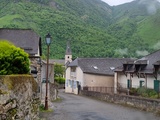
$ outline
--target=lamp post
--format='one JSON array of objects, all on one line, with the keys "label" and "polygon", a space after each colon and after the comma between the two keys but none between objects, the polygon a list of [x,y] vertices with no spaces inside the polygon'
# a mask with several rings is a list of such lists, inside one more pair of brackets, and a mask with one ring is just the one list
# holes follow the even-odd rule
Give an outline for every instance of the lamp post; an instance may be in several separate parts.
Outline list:
[{"label": "lamp post", "polygon": [[49,79],[48,75],[48,71],[49,57],[49,47],[51,43],[51,35],[48,33],[45,38],[47,47],[47,60],[46,73],[46,90],[45,103],[45,110],[48,110],[48,82],[49,84],[48,77]]}]

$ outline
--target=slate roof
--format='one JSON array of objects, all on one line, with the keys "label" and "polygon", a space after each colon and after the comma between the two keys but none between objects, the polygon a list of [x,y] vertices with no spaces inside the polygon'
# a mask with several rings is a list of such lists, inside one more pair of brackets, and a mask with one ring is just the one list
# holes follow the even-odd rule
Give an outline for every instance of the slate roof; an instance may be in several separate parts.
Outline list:
[{"label": "slate roof", "polygon": [[160,65],[160,60],[158,61],[153,64],[154,65]]},{"label": "slate roof", "polygon": [[[50,59],[48,64],[50,65],[54,65],[54,61],[51,60]],[[42,63],[47,64],[47,61],[46,60],[42,60]]]},{"label": "slate roof", "polygon": [[69,64],[68,67],[79,66],[85,74],[86,73],[94,74],[107,75],[112,75],[110,76],[114,75],[114,69],[117,67],[122,65],[125,61],[130,60],[126,58],[119,59],[117,58],[78,58],[76,59]]},{"label": "slate roof", "polygon": [[139,59],[141,60],[137,60],[133,63],[136,65],[147,65],[148,64],[148,60],[143,60]]},{"label": "slate roof", "polygon": [[160,61],[160,50],[159,50],[157,51],[156,51],[146,56],[141,58],[142,59],[137,59],[140,60],[147,60],[147,65],[143,71],[140,72],[147,73],[153,73],[154,71],[154,65],[153,64],[159,61]]},{"label": "slate roof", "polygon": [[[154,71],[154,65],[160,65],[160,50],[159,50],[157,51],[156,51],[148,55],[143,57],[140,59],[135,60],[134,63],[133,67],[136,67],[134,66],[138,65],[142,66],[142,69],[137,72],[142,73],[152,74]],[[115,71],[119,72],[123,71],[124,68],[122,66],[117,68],[116,69]],[[127,72],[135,72],[135,68],[132,68],[132,71],[124,71]]]},{"label": "slate roof", "polygon": [[51,62],[63,65],[65,65],[65,60],[63,59],[50,59]]},{"label": "slate roof", "polygon": [[38,49],[40,53],[40,55],[42,54],[41,45],[41,39],[33,30],[29,29],[12,29],[0,28],[0,40],[7,40],[11,42],[16,46],[21,48],[25,50],[25,52],[26,52],[30,55],[34,55],[38,53]]}]

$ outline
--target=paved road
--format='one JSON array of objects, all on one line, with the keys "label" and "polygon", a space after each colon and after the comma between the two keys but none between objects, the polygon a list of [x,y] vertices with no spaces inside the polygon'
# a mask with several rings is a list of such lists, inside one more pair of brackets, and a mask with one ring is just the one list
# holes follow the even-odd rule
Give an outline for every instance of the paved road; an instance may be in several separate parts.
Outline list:
[{"label": "paved road", "polygon": [[59,93],[59,96],[63,99],[62,102],[53,103],[54,107],[54,112],[52,113],[46,113],[40,114],[41,118],[46,118],[46,120],[160,120],[160,117],[157,117],[155,116],[151,113],[144,112],[139,110],[125,107],[119,105],[111,104],[104,102],[96,100],[91,99],[87,97],[79,96],[65,93],[61,91]]}]

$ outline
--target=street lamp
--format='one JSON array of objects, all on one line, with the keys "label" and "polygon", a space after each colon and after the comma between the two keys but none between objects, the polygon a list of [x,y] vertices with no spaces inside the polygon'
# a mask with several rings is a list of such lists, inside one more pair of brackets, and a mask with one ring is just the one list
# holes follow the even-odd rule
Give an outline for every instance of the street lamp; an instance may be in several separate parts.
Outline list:
[{"label": "street lamp", "polygon": [[46,90],[45,103],[45,110],[48,110],[48,82],[49,84],[48,77],[49,79],[48,75],[48,71],[49,57],[49,47],[51,43],[51,35],[48,33],[45,38],[47,47],[47,61],[46,74]]}]

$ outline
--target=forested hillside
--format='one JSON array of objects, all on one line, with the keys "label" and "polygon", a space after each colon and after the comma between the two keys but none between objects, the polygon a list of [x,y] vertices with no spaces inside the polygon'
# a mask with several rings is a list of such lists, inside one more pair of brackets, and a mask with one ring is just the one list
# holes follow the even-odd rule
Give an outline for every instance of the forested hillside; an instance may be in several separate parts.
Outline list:
[{"label": "forested hillside", "polygon": [[[0,9],[0,28],[24,28],[26,29],[31,28],[41,36],[43,40],[43,50],[44,56],[46,53],[46,46],[44,40],[45,35],[49,32],[52,36],[51,53],[51,57],[56,59],[59,58],[64,58],[67,40],[71,40],[71,46],[74,59],[76,57],[138,57],[144,55],[157,49],[160,47],[158,42],[160,37],[159,31],[160,19],[159,3],[155,0],[152,1],[146,0],[148,2],[138,0],[133,2],[122,5],[112,7],[105,3],[99,0],[13,0],[1,0]],[[151,9],[153,11],[148,11]],[[153,5],[150,7],[149,5]]]}]

